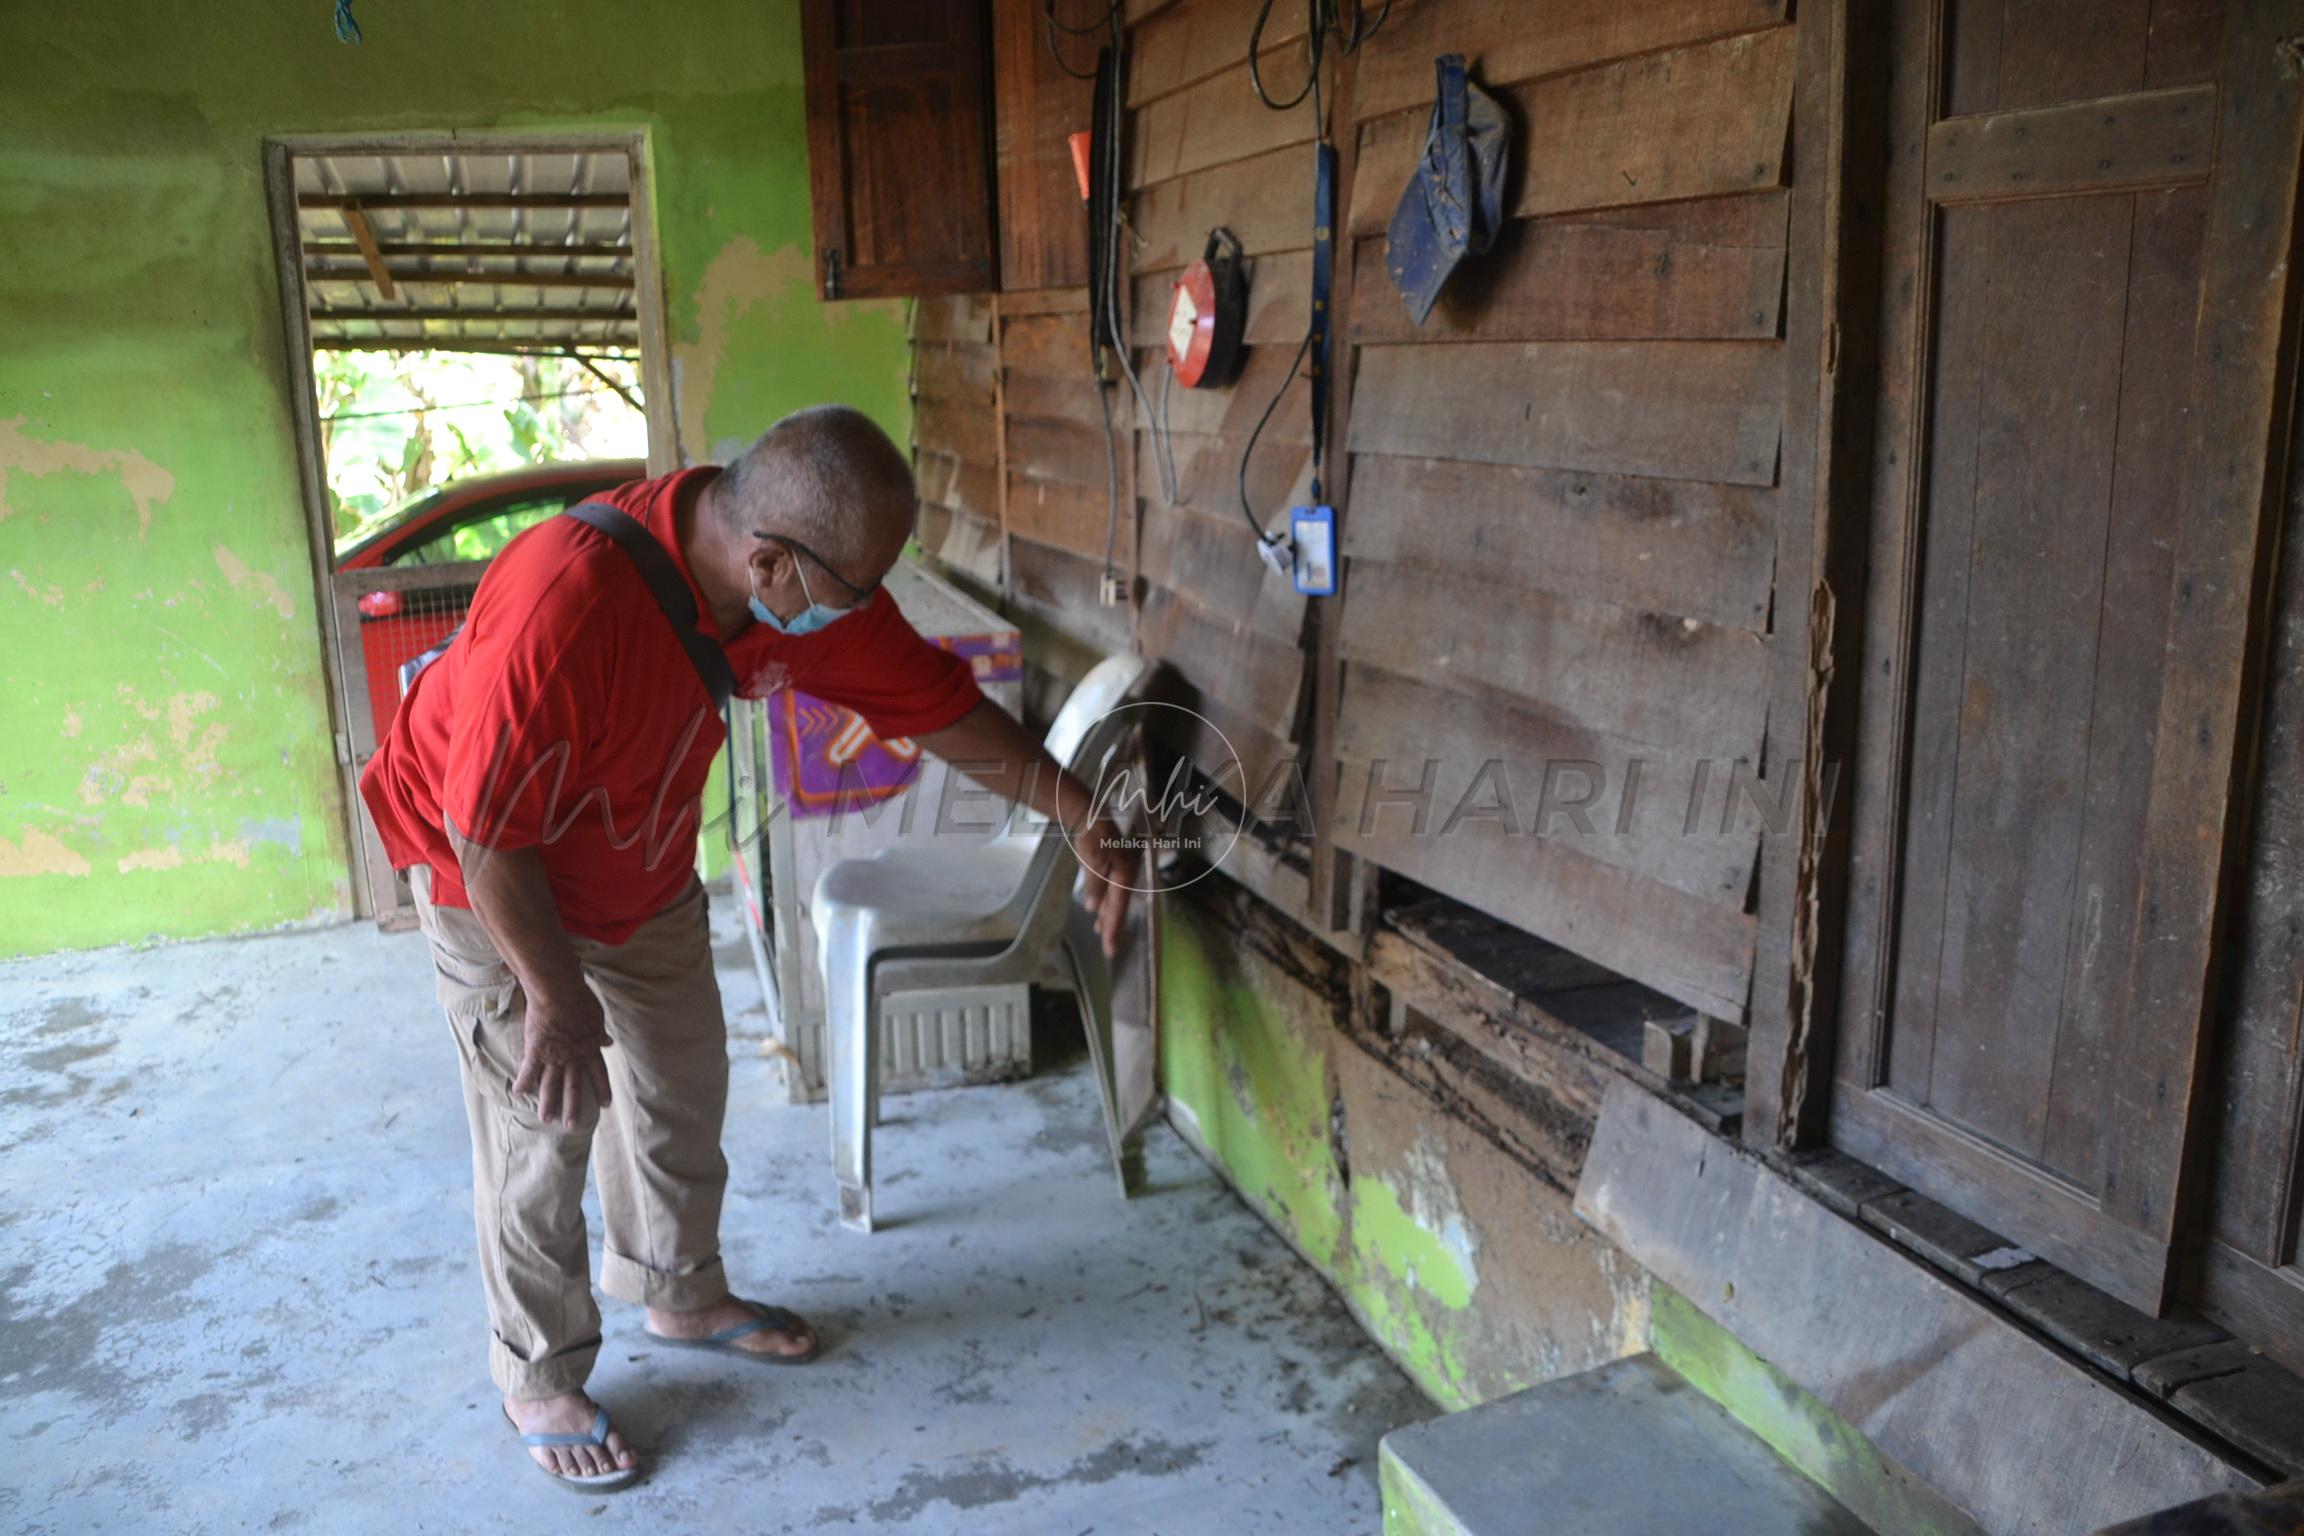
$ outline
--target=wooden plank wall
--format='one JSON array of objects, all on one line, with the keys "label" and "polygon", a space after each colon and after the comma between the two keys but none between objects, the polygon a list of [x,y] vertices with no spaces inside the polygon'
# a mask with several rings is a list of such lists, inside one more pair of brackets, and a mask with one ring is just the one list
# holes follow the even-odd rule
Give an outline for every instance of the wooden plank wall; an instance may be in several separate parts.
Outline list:
[{"label": "wooden plank wall", "polygon": [[[1723,1019],[1745,1017],[1756,929],[1750,908],[1761,820],[1743,804],[1723,818],[1730,782],[1759,765],[1766,726],[1767,648],[1784,401],[1782,341],[1793,36],[1780,0],[1549,0],[1541,24],[1510,0],[1417,0],[1358,54],[1349,104],[1355,152],[1347,222],[1353,278],[1344,324],[1354,346],[1344,538],[1347,589],[1335,603],[1337,843]],[[1508,224],[1491,252],[1466,264],[1423,327],[1414,326],[1384,267],[1384,233],[1427,129],[1435,54],[1460,51],[1517,122]]]},{"label": "wooden plank wall", "polygon": [[[1783,342],[1793,37],[1786,0],[1402,0],[1384,29],[1341,68],[1328,104],[1346,169],[1337,370],[1350,412],[1328,468],[1347,560],[1344,592],[1318,615],[1258,559],[1236,485],[1250,429],[1289,373],[1309,316],[1312,109],[1269,111],[1251,91],[1247,53],[1257,0],[1130,0],[1129,260],[1122,321],[1150,409],[1122,382],[1098,391],[1088,356],[1084,289],[1027,285],[1071,267],[1003,230],[1009,292],[920,312],[918,445],[926,507],[945,560],[992,582],[1063,671],[1130,643],[1166,662],[1176,693],[1215,726],[1174,743],[1236,792],[1262,790],[1295,755],[1335,786],[1331,841],[1721,1018],[1743,1019],[1751,984],[1760,816],[1728,794],[1762,762],[1784,398]],[[1508,227],[1490,253],[1467,263],[1423,328],[1412,324],[1384,269],[1384,231],[1426,132],[1436,53],[1459,51],[1517,120]],[[1219,223],[1238,234],[1252,263],[1247,361],[1230,389],[1164,392],[1161,344],[1171,282]],[[1255,516],[1269,528],[1310,489],[1308,389],[1289,382],[1246,473]],[[1301,8],[1281,6],[1260,55],[1268,90],[1291,93],[1302,78]],[[1033,245],[1081,237],[1035,192]],[[1108,539],[1131,599],[1115,609],[1097,601]],[[1177,482],[1165,487],[1151,427],[1164,414]],[[1002,156],[1039,154],[1001,125]],[[1060,115],[1032,97],[1035,134]],[[1433,758],[1422,822],[1412,793]],[[1313,719],[1334,722],[1330,737],[1304,746]],[[1107,470],[1105,411],[1118,448]]]},{"label": "wooden plank wall", "polygon": [[[1141,532],[1140,641],[1188,687],[1178,698],[1213,726],[1179,733],[1177,742],[1230,795],[1260,800],[1293,753],[1306,678],[1305,599],[1259,558],[1254,526],[1273,527],[1310,491],[1309,398],[1305,380],[1289,373],[1309,319],[1313,123],[1309,109],[1274,112],[1255,99],[1247,57],[1257,6],[1230,0],[1180,0],[1140,15],[1132,29],[1130,218],[1137,242],[1132,253],[1128,339],[1156,421],[1164,420],[1176,480],[1164,488],[1150,431],[1136,434]],[[1247,258],[1251,301],[1244,358],[1234,382],[1217,389],[1168,388],[1164,336],[1173,285],[1219,223],[1239,236]],[[1279,6],[1264,38],[1267,80],[1301,75],[1302,6]],[[1285,388],[1247,466],[1248,498],[1257,524],[1241,510],[1241,465],[1255,421]]]},{"label": "wooden plank wall", "polygon": [[994,301],[989,295],[919,299],[913,313],[912,379],[915,470],[921,502],[918,539],[948,570],[984,591],[996,591],[1002,580],[998,429],[998,366],[993,340]]}]

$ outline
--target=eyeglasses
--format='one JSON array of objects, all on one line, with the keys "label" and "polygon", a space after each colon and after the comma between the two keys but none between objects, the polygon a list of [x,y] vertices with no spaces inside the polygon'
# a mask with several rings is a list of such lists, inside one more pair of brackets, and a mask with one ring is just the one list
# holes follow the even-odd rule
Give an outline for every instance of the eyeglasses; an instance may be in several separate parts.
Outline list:
[{"label": "eyeglasses", "polygon": [[[852,596],[852,606],[859,605],[869,599],[880,586],[878,580],[860,587],[846,578],[822,556],[797,539],[784,535],[752,529],[754,537],[783,545],[811,560]],[[804,573],[802,579],[804,595],[807,591]]]}]

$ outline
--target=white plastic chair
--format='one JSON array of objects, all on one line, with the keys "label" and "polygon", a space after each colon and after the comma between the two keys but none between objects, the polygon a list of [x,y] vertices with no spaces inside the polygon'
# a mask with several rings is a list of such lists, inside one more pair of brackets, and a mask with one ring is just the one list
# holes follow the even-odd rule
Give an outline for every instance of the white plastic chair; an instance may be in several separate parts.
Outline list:
[{"label": "white plastic chair", "polygon": [[[872,1230],[871,1134],[878,1118],[879,1009],[883,999],[902,993],[1032,982],[1047,973],[1052,959],[1075,988],[1103,1105],[1106,1130],[1125,1196],[1128,1187],[1127,1128],[1119,1123],[1113,1061],[1110,969],[1089,914],[1073,899],[1078,863],[1066,835],[1020,807],[988,841],[953,847],[900,846],[834,864],[821,875],[810,902],[825,983],[828,1078],[835,1172],[842,1224],[859,1231]],[[1112,712],[1131,700],[1150,669],[1145,657],[1114,655],[1097,664],[1074,688],[1044,740],[1049,756],[1092,785],[1134,718]]]}]

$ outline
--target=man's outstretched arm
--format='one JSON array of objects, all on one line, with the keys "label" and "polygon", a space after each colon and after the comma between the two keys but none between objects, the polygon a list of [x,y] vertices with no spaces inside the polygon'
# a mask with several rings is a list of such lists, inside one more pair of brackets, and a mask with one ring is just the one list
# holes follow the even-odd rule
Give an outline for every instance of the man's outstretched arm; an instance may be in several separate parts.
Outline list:
[{"label": "man's outstretched arm", "polygon": [[553,901],[541,858],[534,847],[500,851],[469,842],[449,823],[447,830],[472,910],[521,983],[526,996],[524,1055],[512,1088],[515,1094],[535,1093],[539,1120],[573,1125],[579,1113],[586,1085],[604,1108],[610,1101],[610,1086],[602,1051],[607,1039],[601,1006],[588,985]]},{"label": "man's outstretched arm", "polygon": [[1003,709],[987,697],[951,726],[915,737],[921,746],[954,766],[991,792],[1054,820],[1072,834],[1071,841],[1089,875],[1082,893],[1083,905],[1097,916],[1098,931],[1106,956],[1114,955],[1140,861],[1133,850],[1116,845],[1122,830],[1095,805],[1093,792],[1050,757],[1043,746]]}]

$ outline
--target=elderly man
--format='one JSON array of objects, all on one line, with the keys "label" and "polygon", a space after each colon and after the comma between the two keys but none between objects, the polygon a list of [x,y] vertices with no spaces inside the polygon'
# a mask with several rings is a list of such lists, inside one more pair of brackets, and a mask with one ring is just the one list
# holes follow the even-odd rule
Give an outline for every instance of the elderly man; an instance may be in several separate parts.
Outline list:
[{"label": "elderly man", "polygon": [[473,1150],[476,1225],[491,1328],[490,1369],[509,1419],[547,1475],[586,1492],[625,1486],[638,1475],[638,1459],[583,1389],[601,1343],[581,1203],[588,1155],[597,1169],[605,1229],[601,1289],[644,1308],[652,1336],[765,1363],[802,1364],[818,1351],[814,1330],[791,1311],[736,1298],[721,1267],[718,1231],[727,1167],[719,1145],[729,1076],[725,1032],[694,856],[705,775],[724,736],[709,678],[752,698],[792,685],[854,709],[882,736],[910,736],[984,785],[1072,828],[1108,950],[1123,920],[1128,859],[1096,816],[1091,795],[976,688],[968,663],[921,640],[880,586],[912,528],[915,494],[905,456],[860,412],[830,405],[786,417],[728,468],[703,467],[621,487],[584,511],[551,519],[516,538],[488,569],[460,635],[420,670],[360,786],[391,860],[409,871],[459,1057]]}]

